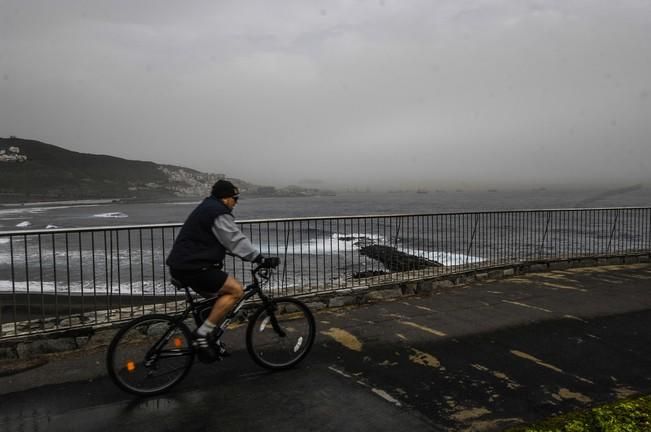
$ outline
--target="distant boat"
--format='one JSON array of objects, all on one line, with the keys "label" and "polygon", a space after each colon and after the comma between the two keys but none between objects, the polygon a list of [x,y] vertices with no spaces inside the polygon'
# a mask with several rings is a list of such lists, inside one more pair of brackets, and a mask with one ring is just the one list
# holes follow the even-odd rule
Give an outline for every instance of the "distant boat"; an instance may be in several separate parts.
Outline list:
[{"label": "distant boat", "polygon": [[420,188],[418,189],[417,189],[416,193],[423,194],[429,193],[428,192],[428,191],[424,189]]}]

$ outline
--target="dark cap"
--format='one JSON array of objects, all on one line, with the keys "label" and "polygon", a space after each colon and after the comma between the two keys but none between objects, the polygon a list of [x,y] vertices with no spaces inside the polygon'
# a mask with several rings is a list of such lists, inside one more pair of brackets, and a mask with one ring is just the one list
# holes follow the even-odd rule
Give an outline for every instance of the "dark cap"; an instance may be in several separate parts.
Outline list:
[{"label": "dark cap", "polygon": [[235,196],[239,194],[239,189],[234,185],[230,182],[226,180],[218,180],[212,187],[211,195],[217,198],[227,198]]}]

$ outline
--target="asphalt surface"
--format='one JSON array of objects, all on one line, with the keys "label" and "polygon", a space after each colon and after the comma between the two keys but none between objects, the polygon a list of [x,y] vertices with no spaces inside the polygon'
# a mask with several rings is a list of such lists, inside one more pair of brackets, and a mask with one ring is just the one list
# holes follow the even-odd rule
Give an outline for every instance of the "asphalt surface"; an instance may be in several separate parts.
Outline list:
[{"label": "asphalt surface", "polygon": [[293,431],[473,431],[498,430],[641,393],[651,393],[651,264],[630,264],[539,273],[439,290],[427,297],[410,297],[359,306],[317,312],[318,336],[312,352],[298,368],[278,373],[265,372],[253,363],[245,349],[243,327],[229,332],[226,339],[233,356],[212,366],[196,363],[184,381],[162,396],[139,400],[117,389],[105,375],[104,349],[48,357],[49,363],[21,373],[0,378],[0,431],[233,431],[256,430]]}]

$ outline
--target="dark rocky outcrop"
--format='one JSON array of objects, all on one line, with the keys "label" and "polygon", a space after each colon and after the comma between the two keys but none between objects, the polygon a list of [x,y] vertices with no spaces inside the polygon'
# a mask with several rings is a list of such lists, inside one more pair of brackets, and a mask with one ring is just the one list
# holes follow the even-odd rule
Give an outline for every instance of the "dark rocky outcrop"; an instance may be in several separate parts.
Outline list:
[{"label": "dark rocky outcrop", "polygon": [[360,248],[360,254],[379,261],[389,270],[395,272],[424,269],[425,268],[443,266],[440,263],[420,257],[404,253],[393,247],[380,245],[368,245]]},{"label": "dark rocky outcrop", "polygon": [[384,274],[388,274],[388,272],[380,270],[365,270],[367,271],[362,271],[354,273],[352,276],[353,279],[360,279],[384,275]]}]

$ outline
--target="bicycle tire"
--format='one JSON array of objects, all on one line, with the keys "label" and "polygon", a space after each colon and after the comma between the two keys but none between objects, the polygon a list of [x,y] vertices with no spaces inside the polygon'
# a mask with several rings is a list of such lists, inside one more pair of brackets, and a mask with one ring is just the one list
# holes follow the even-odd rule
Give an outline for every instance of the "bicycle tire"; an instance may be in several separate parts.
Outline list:
[{"label": "bicycle tire", "polygon": [[[127,392],[143,396],[153,395],[164,392],[182,380],[188,372],[193,364],[195,351],[192,347],[192,334],[185,324],[167,315],[159,314],[152,314],[137,318],[119,330],[110,343],[107,354],[107,367],[109,376],[118,387]],[[168,339],[158,352],[163,357],[151,358],[148,365],[147,358],[157,342],[162,342],[164,337]]]},{"label": "bicycle tire", "polygon": [[[262,306],[254,312],[247,327],[246,338],[247,350],[254,361],[259,365],[267,369],[276,370],[288,369],[296,365],[306,357],[314,342],[316,331],[314,316],[308,307],[302,302],[293,298],[280,298],[271,300],[267,306]],[[272,321],[274,318],[277,322],[279,327],[286,335],[280,335]]]}]

